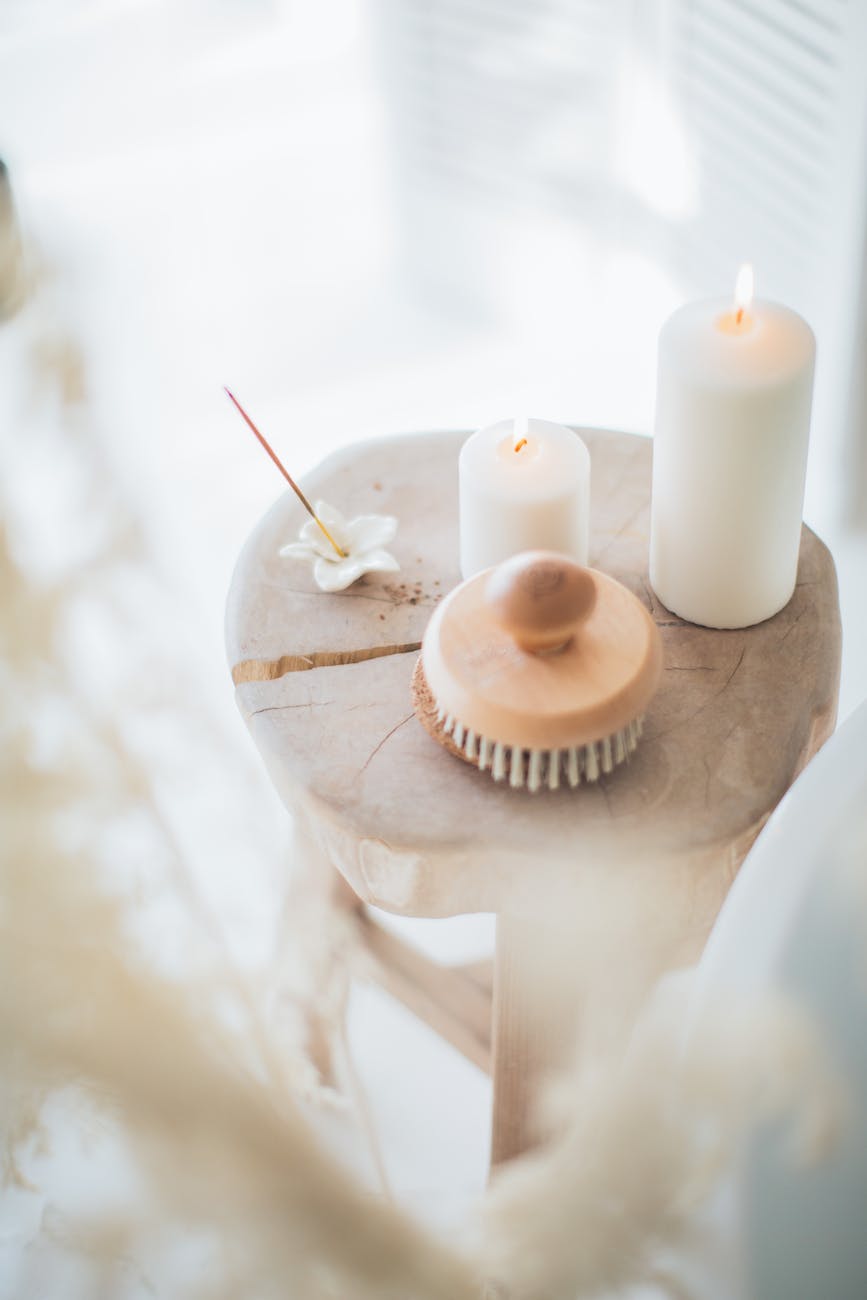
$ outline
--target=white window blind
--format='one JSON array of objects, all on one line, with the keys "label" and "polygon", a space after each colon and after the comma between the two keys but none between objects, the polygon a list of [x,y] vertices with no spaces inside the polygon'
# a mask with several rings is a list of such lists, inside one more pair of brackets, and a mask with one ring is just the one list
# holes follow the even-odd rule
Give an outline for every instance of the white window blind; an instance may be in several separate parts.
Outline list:
[{"label": "white window blind", "polygon": [[867,491],[861,470],[863,414],[849,402],[857,369],[867,364],[858,344],[867,202],[867,4],[862,0],[694,0],[677,6],[672,16],[676,31],[668,70],[692,138],[698,190],[695,218],[687,225],[682,250],[684,271],[698,291],[710,291],[743,256],[754,260],[763,294],[793,304],[814,324],[819,345],[809,500],[822,527],[842,508],[851,512]]},{"label": "white window blind", "polygon": [[[820,343],[812,475],[825,502],[857,463],[854,447],[846,445],[846,397],[851,387],[860,292],[867,181],[867,0],[430,0],[380,1],[377,7],[383,78],[408,218],[404,238],[427,242],[432,270],[485,298],[508,273],[486,241],[485,211],[497,211],[499,222],[529,210],[571,222],[577,238],[610,236],[652,254],[675,275],[684,295],[727,292],[740,261],[753,260],[760,294],[788,302],[809,317]],[[436,259],[444,223],[451,241],[448,268]]]}]

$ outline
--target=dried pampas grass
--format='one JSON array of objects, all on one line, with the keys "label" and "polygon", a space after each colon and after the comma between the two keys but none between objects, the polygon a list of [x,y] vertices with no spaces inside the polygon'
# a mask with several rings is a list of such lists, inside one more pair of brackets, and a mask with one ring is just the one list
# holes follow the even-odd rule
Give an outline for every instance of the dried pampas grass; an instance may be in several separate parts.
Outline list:
[{"label": "dried pampas grass", "polygon": [[[182,1223],[189,1232],[213,1229],[231,1249],[231,1259],[195,1293],[215,1297],[251,1294],[312,1297],[344,1294],[447,1297],[476,1294],[467,1269],[390,1207],[365,1195],[317,1146],[267,1054],[261,1062],[267,1073],[259,1078],[240,1060],[246,1034],[224,1023],[209,990],[181,990],[132,959],[124,945],[122,914],[73,875],[83,864],[67,861],[54,867],[41,860],[5,879],[4,909],[13,908],[14,926],[2,926],[0,1029],[4,1043],[15,1043],[22,1096],[76,1082],[94,1090],[117,1120],[150,1191],[149,1206],[137,1221],[100,1222],[127,1254],[160,1237],[167,1224]],[[20,1139],[27,1113],[19,1117],[16,1135]],[[98,1226],[81,1224],[85,1239]]]},{"label": "dried pampas grass", "polygon": [[[168,608],[148,568],[144,530],[117,489],[108,460],[87,421],[81,350],[34,310],[22,331],[26,366],[2,443],[5,529],[0,547],[0,598],[2,602],[2,876],[0,880],[0,1040],[3,1046],[5,1183],[26,1192],[40,1146],[56,1138],[45,1103],[61,1096],[61,1126],[75,1122],[119,1144],[137,1192],[94,1214],[86,1203],[60,1216],[48,1206],[31,1247],[22,1249],[12,1285],[17,1294],[46,1293],[38,1252],[63,1251],[55,1295],[122,1294],[162,1261],[172,1295],[233,1296],[470,1297],[479,1292],[469,1266],[397,1211],[356,1184],[317,1144],[293,1098],[311,1084],[267,1026],[262,988],[231,961],[216,918],[201,895],[161,792],[153,732],[158,721],[178,721],[227,748],[191,682],[159,644],[148,618]],[[204,1243],[200,1265],[186,1285],[168,1267],[179,1238]],[[330,1015],[340,1018],[342,984],[335,974]],[[164,924],[141,928],[141,913],[155,907]],[[13,439],[12,430],[27,429],[27,441]]]},{"label": "dried pampas grass", "polygon": [[821,1158],[833,1141],[845,1110],[844,1095],[809,1019],[783,1001],[741,1006],[723,1000],[684,1044],[684,1027],[693,980],[681,975],[665,982],[619,1050],[577,1064],[550,1088],[547,1099],[548,1123],[559,1131],[556,1140],[506,1169],[495,1179],[480,1225],[485,1272],[508,1281],[511,1294],[519,1297],[544,1294],[548,1300],[607,1295],[639,1283],[662,1282],[665,1293],[680,1294],[675,1277],[663,1278],[663,1259],[690,1246],[704,1206],[754,1125],[771,1117],[788,1122],[793,1154],[800,1160]]}]

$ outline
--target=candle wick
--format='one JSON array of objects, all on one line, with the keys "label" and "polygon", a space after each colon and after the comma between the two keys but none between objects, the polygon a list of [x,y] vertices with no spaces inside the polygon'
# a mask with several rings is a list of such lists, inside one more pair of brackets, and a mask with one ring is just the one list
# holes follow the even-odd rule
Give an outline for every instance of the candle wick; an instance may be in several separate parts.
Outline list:
[{"label": "candle wick", "polygon": [[520,452],[523,447],[527,444],[527,437],[522,437],[515,446],[513,450],[517,453]]},{"label": "candle wick", "polygon": [[743,320],[744,313],[745,307],[741,306],[737,308],[736,315],[735,319],[736,325],[741,325]]}]

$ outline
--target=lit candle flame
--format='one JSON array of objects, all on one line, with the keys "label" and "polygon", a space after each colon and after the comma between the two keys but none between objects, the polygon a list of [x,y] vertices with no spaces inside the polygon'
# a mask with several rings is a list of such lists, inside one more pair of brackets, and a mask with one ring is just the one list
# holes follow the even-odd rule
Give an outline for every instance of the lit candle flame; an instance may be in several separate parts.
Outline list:
[{"label": "lit candle flame", "polygon": [[522,416],[520,417],[515,417],[513,423],[513,432],[514,450],[517,454],[527,444],[528,426],[528,417]]},{"label": "lit candle flame", "polygon": [[746,311],[752,303],[754,291],[754,275],[752,263],[745,263],[739,269],[736,280],[735,292],[736,324],[741,325]]}]

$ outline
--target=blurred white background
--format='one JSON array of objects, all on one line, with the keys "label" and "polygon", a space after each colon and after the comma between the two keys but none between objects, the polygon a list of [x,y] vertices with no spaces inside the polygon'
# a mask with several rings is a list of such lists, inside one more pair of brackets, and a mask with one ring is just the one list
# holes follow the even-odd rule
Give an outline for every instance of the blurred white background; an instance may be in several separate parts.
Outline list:
[{"label": "blurred white background", "polygon": [[[232,565],[245,536],[282,485],[221,392],[229,384],[297,475],[342,443],[394,431],[474,427],[520,411],[555,420],[649,433],[652,429],[656,335],[667,314],[688,297],[729,293],[739,262],[753,260],[759,293],[800,309],[817,333],[820,350],[806,515],[833,547],[840,574],[845,637],[842,715],[867,693],[867,543],[863,537],[867,424],[857,393],[865,367],[864,303],[867,194],[867,3],[847,0],[322,0],[0,0],[0,154],[9,165],[23,228],[58,268],[62,307],[87,338],[96,405],[119,471],[145,502],[155,544],[183,592],[200,647],[203,678],[227,715],[234,708],[222,658],[221,611]],[[426,1209],[482,1184],[486,1154],[487,1083],[377,993],[357,992],[350,1033],[400,1189]],[[487,919],[415,925],[415,938],[435,952],[471,958],[491,943]],[[13,357],[12,321],[0,327],[6,359]],[[276,830],[283,813],[263,795]],[[237,746],[250,745],[238,720]]]}]

